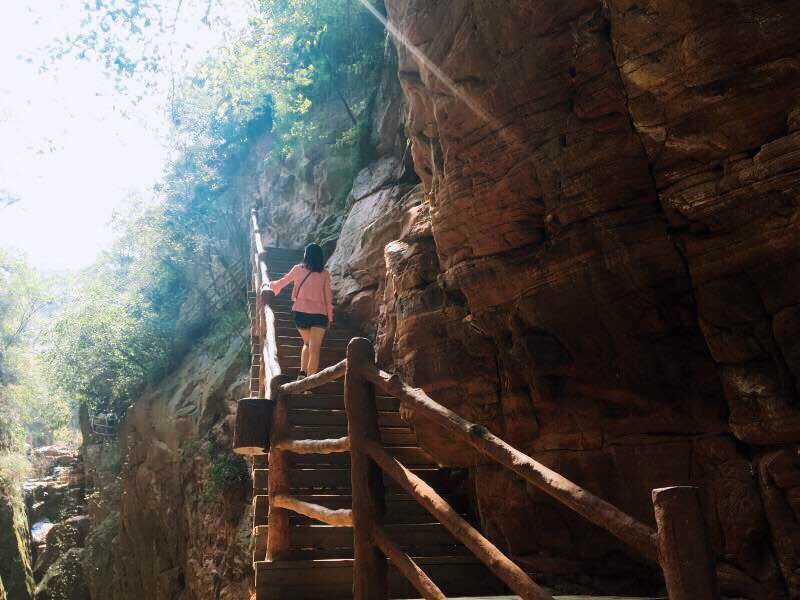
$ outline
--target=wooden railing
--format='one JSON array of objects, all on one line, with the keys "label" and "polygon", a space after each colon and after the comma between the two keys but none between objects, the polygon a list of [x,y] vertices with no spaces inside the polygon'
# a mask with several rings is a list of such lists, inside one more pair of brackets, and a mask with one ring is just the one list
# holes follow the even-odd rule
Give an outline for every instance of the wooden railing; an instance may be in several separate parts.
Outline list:
[{"label": "wooden railing", "polygon": [[269,288],[270,280],[266,259],[267,259],[255,208],[251,212],[251,256],[253,279],[249,305],[251,325],[251,397],[269,398],[270,382],[281,373],[277,352],[278,352],[275,327],[275,316],[271,306],[275,296]]},{"label": "wooden railing", "polygon": [[113,414],[92,414],[90,417],[90,428],[92,433],[97,436],[103,438],[109,438],[116,437],[118,433],[119,423],[119,419]]},{"label": "wooden railing", "polygon": [[[552,600],[550,594],[454,510],[433,488],[389,454],[380,441],[375,394],[376,388],[400,400],[405,411],[436,424],[453,436],[610,533],[648,559],[661,563],[670,600],[718,600],[716,572],[695,487],[671,487],[652,491],[657,529],[649,527],[518,450],[479,425],[471,423],[433,400],[424,391],[406,385],[399,376],[386,373],[376,367],[374,347],[367,339],[355,338],[348,344],[347,359],[301,381],[289,382],[280,376],[273,381],[272,390],[276,406],[270,436],[269,511],[267,561],[288,558],[291,544],[288,514],[293,511],[333,526],[354,528],[354,599],[359,600],[386,600],[388,558],[426,600],[447,598],[416,562],[391,539],[382,525],[386,510],[382,472],[394,480],[504,582],[515,593],[525,600]],[[291,496],[288,455],[351,452],[352,509],[335,511]],[[287,438],[288,397],[344,377],[348,437],[328,440],[298,440]]]}]

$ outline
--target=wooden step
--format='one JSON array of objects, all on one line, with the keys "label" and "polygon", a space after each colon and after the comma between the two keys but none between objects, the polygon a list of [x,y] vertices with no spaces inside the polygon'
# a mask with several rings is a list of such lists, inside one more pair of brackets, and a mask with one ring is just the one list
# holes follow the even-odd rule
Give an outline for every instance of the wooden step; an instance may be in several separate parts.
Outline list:
[{"label": "wooden step", "polygon": [[[291,554],[296,557],[305,556],[309,558],[332,558],[352,556],[353,538],[352,528],[337,527],[321,524],[304,524],[291,527]],[[438,523],[424,523],[422,524],[407,524],[385,525],[385,529],[390,537],[410,554],[418,556],[431,556],[455,554],[464,554],[465,550],[445,527]]]},{"label": "wooden step", "polygon": [[[433,467],[437,465],[428,453],[418,446],[393,446],[387,448],[387,451],[405,465],[411,467]],[[314,465],[326,464],[335,465],[350,465],[350,453],[334,453],[336,454],[318,455],[313,454],[303,455],[292,455],[292,462],[295,466],[302,467],[308,467]]]},{"label": "wooden step", "polygon": [[[350,453],[335,453],[333,454],[291,454],[291,463],[298,468],[325,468],[329,467],[348,468],[350,461]],[[424,467],[435,468],[436,464],[429,454],[417,446],[387,446],[387,451],[405,465],[411,467]],[[253,477],[264,478],[254,482],[254,489],[266,489],[266,474],[256,474],[256,471],[267,469],[266,464],[253,469]]]},{"label": "wooden step", "polygon": [[[335,332],[328,330],[323,340],[323,347],[341,347],[346,350],[348,344],[353,337],[358,337],[357,334],[349,332]],[[281,333],[275,337],[279,348],[302,347],[303,341],[292,321],[292,326],[288,334]]]},{"label": "wooden step", "polygon": [[[386,497],[387,507],[385,518],[385,524],[414,524],[429,523],[433,520],[429,512],[411,497],[390,494]],[[315,494],[302,494],[295,497],[303,501],[333,509],[348,509],[352,507],[352,499],[351,495]],[[253,505],[253,525],[255,529],[268,523],[268,497],[265,493],[254,496]],[[308,517],[290,511],[290,523],[295,524],[310,524],[318,522]],[[462,506],[461,515],[465,516]]]},{"label": "wooden step", "polygon": [[[304,394],[295,394],[287,396],[287,404],[294,409],[340,410],[344,410],[344,399],[343,394],[326,394],[318,393],[316,389],[312,394],[308,395]],[[379,411],[399,410],[400,403],[396,398],[389,396],[376,396],[376,406]]]},{"label": "wooden step", "polygon": [[[399,514],[415,515],[414,519],[407,522],[428,522],[432,520],[427,510],[403,490],[390,488],[386,490],[385,498],[387,509],[387,515],[394,514]],[[352,508],[352,498],[348,492],[344,493],[321,491],[311,493],[294,495],[295,497],[303,501],[324,506],[334,509]],[[457,512],[463,514],[467,511],[466,501],[450,493],[443,493],[442,497],[450,503]]]},{"label": "wooden step", "polygon": [[[256,587],[259,600],[340,600],[352,598],[352,559],[339,559],[335,560],[289,561],[268,563],[263,561],[256,563]],[[448,595],[469,593],[480,594],[496,594],[502,592],[503,586],[486,567],[472,556],[438,556],[434,557],[417,557],[417,563]],[[389,571],[390,598],[408,598],[419,596],[405,578],[390,562]]]},{"label": "wooden step", "polygon": [[[290,470],[289,475],[292,490],[300,492],[304,490],[346,490],[349,494],[350,484],[350,469],[343,465],[333,465],[329,467],[295,468]],[[431,467],[412,467],[412,471],[435,488],[444,490],[449,486],[451,478],[450,470]],[[254,469],[252,473],[253,477],[253,488],[256,492],[267,489],[269,469]],[[384,483],[387,489],[394,490],[400,489],[394,481],[384,476]]]},{"label": "wooden step", "polygon": [[[296,490],[313,489],[331,489],[350,490],[350,468],[343,468],[333,467],[331,468],[296,468],[290,470],[290,478],[292,489]],[[449,474],[445,469],[431,468],[414,468],[412,471],[438,490],[449,482]],[[384,483],[387,488],[394,488],[398,487],[394,481],[384,476]]]},{"label": "wooden step", "polygon": [[[291,439],[329,439],[343,437],[347,435],[347,426],[321,426],[289,425],[287,435]],[[381,440],[384,445],[393,446],[408,446],[417,445],[417,439],[413,429],[407,426],[401,427],[381,427]]]},{"label": "wooden step", "polygon": [[[343,410],[327,410],[309,409],[291,408],[288,415],[289,425],[321,426],[328,425],[347,426],[347,413]],[[378,411],[378,424],[382,427],[407,427],[410,425],[401,418],[399,411]]]},{"label": "wooden step", "polygon": [[[319,362],[320,366],[320,370],[326,366],[334,365],[344,359],[346,355],[345,351],[340,349],[327,349],[323,347],[320,353],[320,357]],[[278,355],[280,361],[284,364],[291,364],[295,362],[299,363],[301,356],[301,348],[290,348],[288,349],[280,349]]]}]

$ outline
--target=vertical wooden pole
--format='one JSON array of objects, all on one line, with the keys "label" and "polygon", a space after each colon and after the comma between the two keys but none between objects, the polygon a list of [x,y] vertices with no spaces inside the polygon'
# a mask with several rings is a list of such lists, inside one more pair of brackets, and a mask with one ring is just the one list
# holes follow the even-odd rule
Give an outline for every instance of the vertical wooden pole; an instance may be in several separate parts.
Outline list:
[{"label": "vertical wooden pole", "polygon": [[657,526],[657,538],[660,564],[664,573],[669,600],[719,600],[714,556],[710,546],[696,488],[687,486],[678,486],[657,489],[653,490],[652,495]]},{"label": "vertical wooden pole", "polygon": [[361,365],[373,365],[375,360],[374,348],[366,338],[355,338],[349,343],[347,351],[347,371],[345,377],[345,407],[347,413],[351,452],[351,474],[354,545],[353,600],[386,600],[388,596],[387,571],[387,559],[374,542],[373,532],[376,527],[382,526],[385,513],[385,505],[382,472],[363,450],[363,445],[366,440],[380,443],[374,387],[358,372]]},{"label": "vertical wooden pole", "polygon": [[282,375],[273,379],[271,383],[271,398],[275,399],[276,403],[270,435],[268,486],[269,507],[268,514],[268,531],[266,561],[286,560],[291,544],[291,536],[288,510],[274,506],[272,500],[276,495],[290,495],[290,457],[288,453],[276,447],[276,442],[285,435],[288,424],[288,412],[285,399],[279,391],[279,386],[289,381],[287,376]]},{"label": "vertical wooden pole", "polygon": [[264,361],[266,357],[265,355],[266,329],[264,310],[265,306],[263,295],[259,290],[257,293],[257,326],[259,334],[259,338],[261,345],[261,359],[259,362],[259,397],[265,397],[267,386],[271,383],[266,381],[265,374],[266,373]]}]

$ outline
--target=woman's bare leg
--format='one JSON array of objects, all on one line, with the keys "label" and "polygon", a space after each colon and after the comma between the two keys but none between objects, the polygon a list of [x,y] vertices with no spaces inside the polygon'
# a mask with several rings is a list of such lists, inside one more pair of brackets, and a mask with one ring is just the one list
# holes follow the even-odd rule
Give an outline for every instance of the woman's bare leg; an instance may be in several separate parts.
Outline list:
[{"label": "woman's bare leg", "polygon": [[307,372],[310,376],[318,371],[320,358],[321,348],[326,331],[326,328],[317,327],[313,327],[310,329],[309,346],[309,355],[307,365],[308,369]]},{"label": "woman's bare leg", "polygon": [[309,345],[310,343],[312,329],[298,329],[304,344],[301,352],[300,371],[307,374],[311,374],[308,369],[309,365],[310,349]]}]

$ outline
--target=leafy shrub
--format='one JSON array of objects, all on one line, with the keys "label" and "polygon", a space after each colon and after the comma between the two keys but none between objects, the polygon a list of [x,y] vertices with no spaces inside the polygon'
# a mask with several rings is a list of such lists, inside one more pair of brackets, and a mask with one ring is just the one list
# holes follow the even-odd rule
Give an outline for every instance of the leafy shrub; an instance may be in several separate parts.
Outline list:
[{"label": "leafy shrub", "polygon": [[209,463],[206,493],[206,499],[217,498],[227,490],[247,483],[250,478],[248,467],[244,458],[231,452],[229,448],[220,448],[213,434],[209,433],[207,440],[206,452]]},{"label": "leafy shrub", "polygon": [[30,477],[32,470],[32,465],[22,454],[11,452],[2,452],[0,455],[0,481],[9,487],[16,488],[26,479]]}]

